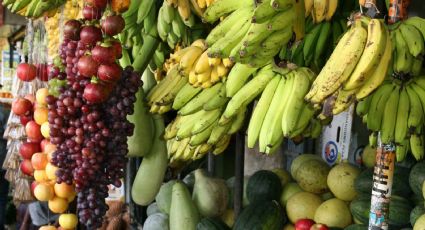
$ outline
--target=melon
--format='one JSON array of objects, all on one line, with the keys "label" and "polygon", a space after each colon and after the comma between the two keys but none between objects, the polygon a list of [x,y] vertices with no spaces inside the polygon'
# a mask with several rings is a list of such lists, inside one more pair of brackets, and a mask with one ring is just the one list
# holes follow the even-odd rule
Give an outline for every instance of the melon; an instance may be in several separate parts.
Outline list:
[{"label": "melon", "polygon": [[281,168],[277,168],[270,170],[275,173],[280,179],[283,188],[286,184],[287,184],[292,181],[292,178],[289,172]]},{"label": "melon", "polygon": [[291,182],[284,186],[283,189],[280,199],[280,202],[283,207],[285,207],[288,200],[295,194],[302,191],[301,187],[296,183],[295,182]]},{"label": "melon", "polygon": [[325,162],[316,160],[306,161],[302,163],[296,173],[296,179],[301,188],[305,191],[317,194],[321,194],[327,192],[328,190],[327,180],[330,169],[328,165]]},{"label": "melon", "polygon": [[423,214],[423,215],[419,217],[416,221],[415,226],[414,224],[413,230],[424,230],[425,228],[425,214]]},{"label": "melon", "polygon": [[364,148],[362,156],[362,161],[363,165],[367,168],[373,168],[375,164],[376,160],[376,149],[373,148],[369,145]]},{"label": "melon", "polygon": [[349,208],[345,202],[337,198],[333,198],[322,203],[317,209],[315,213],[314,220],[317,223],[325,224],[329,227],[336,227],[343,228],[351,224],[352,220],[351,213]]},{"label": "melon", "polygon": [[327,183],[329,188],[336,198],[338,198],[344,201],[352,201],[357,195],[354,185],[355,180],[360,173],[359,169],[347,163],[342,163],[337,165],[331,169],[327,178]]},{"label": "melon", "polygon": [[298,169],[301,165],[302,164],[307,161],[314,160],[320,160],[320,157],[316,155],[310,154],[302,154],[297,157],[292,161],[290,171],[292,178],[296,180],[296,173]]},{"label": "melon", "polygon": [[289,220],[293,223],[300,219],[313,219],[317,208],[321,205],[322,201],[322,199],[317,195],[312,193],[306,192],[299,192],[292,196],[287,202],[286,209]]}]

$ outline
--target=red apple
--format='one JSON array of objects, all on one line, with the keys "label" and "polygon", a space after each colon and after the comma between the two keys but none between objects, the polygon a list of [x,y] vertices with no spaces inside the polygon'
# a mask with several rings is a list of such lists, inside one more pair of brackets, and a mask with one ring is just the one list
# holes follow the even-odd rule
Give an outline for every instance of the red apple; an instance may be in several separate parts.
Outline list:
[{"label": "red apple", "polygon": [[310,230],[329,230],[329,228],[324,224],[313,224],[315,225],[311,226]]},{"label": "red apple", "polygon": [[35,187],[39,184],[38,183],[37,181],[33,181],[30,186],[31,192],[31,193],[34,197],[34,191]]},{"label": "red apple", "polygon": [[36,77],[36,73],[37,71],[35,66],[31,64],[25,63],[20,63],[17,67],[16,73],[19,79],[23,81],[31,81]]},{"label": "red apple", "polygon": [[20,121],[23,126],[25,126],[29,121],[33,120],[33,119],[32,115],[28,115],[26,116],[20,116]]},{"label": "red apple", "polygon": [[44,64],[40,63],[36,65],[37,73],[38,73],[37,78],[41,80],[42,81],[48,81],[48,68],[47,64]]},{"label": "red apple", "polygon": [[34,104],[34,103],[36,100],[36,99],[35,95],[31,94],[26,94],[24,98],[30,101]]},{"label": "red apple", "polygon": [[30,160],[26,159],[25,159],[21,162],[20,167],[21,171],[25,174],[29,176],[33,176],[33,174],[34,170]]},{"label": "red apple", "polygon": [[295,230],[310,230],[310,228],[316,223],[313,220],[309,219],[299,219],[295,224]]},{"label": "red apple", "polygon": [[30,160],[33,154],[41,151],[40,146],[40,144],[38,143],[25,142],[21,144],[19,151],[22,158]]},{"label": "red apple", "polygon": [[30,121],[26,124],[25,129],[28,139],[29,139],[32,141],[30,142],[38,140],[41,141],[43,138],[42,133],[41,135],[40,125],[39,125],[34,121]]},{"label": "red apple", "polygon": [[30,100],[23,98],[17,98],[12,104],[12,112],[19,116],[26,115],[30,114],[31,111],[33,106]]},{"label": "red apple", "polygon": [[49,139],[43,139],[40,143],[41,151],[44,152],[45,152],[45,147],[47,144],[51,144],[50,143]]}]

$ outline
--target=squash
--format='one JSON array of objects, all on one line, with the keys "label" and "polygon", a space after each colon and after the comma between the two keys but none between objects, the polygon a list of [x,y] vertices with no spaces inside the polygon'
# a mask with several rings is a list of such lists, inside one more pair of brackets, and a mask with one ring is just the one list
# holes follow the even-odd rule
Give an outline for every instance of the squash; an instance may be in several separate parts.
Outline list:
[{"label": "squash", "polygon": [[192,197],[195,204],[201,216],[208,217],[217,217],[223,214],[227,207],[229,191],[224,180],[216,178],[212,178],[207,176],[204,170],[198,169],[194,171],[195,177],[195,182]]},{"label": "squash", "polygon": [[260,202],[253,203],[249,205],[242,211],[240,215],[237,219],[233,230],[245,230],[249,229],[264,230],[281,230],[284,226],[287,221],[287,219],[283,210],[277,201],[258,201]]},{"label": "squash", "polygon": [[282,187],[280,179],[276,174],[270,171],[264,170],[260,170],[253,174],[248,181],[247,190],[247,197],[250,203],[253,203],[259,201],[264,201],[279,200],[280,196],[282,192]]},{"label": "squash", "polygon": [[332,168],[329,173],[327,179],[327,183],[330,190],[335,196],[337,198],[344,201],[351,201],[357,196],[357,192],[354,188],[354,182],[357,177],[360,173],[360,170],[356,167],[355,167],[348,163],[340,163]]},{"label": "squash", "polygon": [[410,172],[409,179],[409,183],[410,187],[415,194],[418,195],[422,195],[422,186],[425,180],[425,161],[421,161],[414,165]]},{"label": "squash", "polygon": [[322,203],[317,209],[314,216],[314,222],[324,224],[330,227],[335,227],[344,228],[352,223],[352,217],[349,208],[345,202],[337,198],[332,198]]},{"label": "squash", "polygon": [[317,209],[322,203],[323,201],[319,195],[307,192],[298,192],[290,197],[286,205],[286,210],[288,217],[291,222],[295,224],[299,219],[313,219]]},{"label": "squash", "polygon": [[143,158],[141,165],[138,170],[132,186],[131,195],[134,202],[139,205],[145,206],[150,204],[155,198],[159,190],[164,179],[168,164],[168,158],[166,144],[161,136],[164,131],[164,122],[162,116],[154,116],[155,131],[155,137],[153,145],[150,154]]},{"label": "squash", "polygon": [[291,182],[284,186],[282,192],[280,199],[280,204],[284,207],[285,207],[288,200],[295,194],[299,192],[302,192],[302,190],[297,183],[293,182]]},{"label": "squash", "polygon": [[221,220],[212,218],[203,218],[197,225],[196,230],[230,230],[230,228],[224,223]]},{"label": "squash", "polygon": [[173,186],[172,191],[172,197],[170,211],[170,230],[195,230],[197,225],[199,221],[199,215],[195,205],[192,200],[188,189],[184,183],[178,180]]},{"label": "squash", "polygon": [[296,180],[301,188],[305,191],[317,194],[321,194],[326,192],[329,190],[327,182],[328,175],[330,171],[330,168],[325,162],[317,160],[309,160],[302,163],[296,173]]},{"label": "squash", "polygon": [[155,214],[148,216],[143,226],[143,230],[169,230],[169,220],[168,215],[161,213],[155,213]]},{"label": "squash", "polygon": [[302,164],[307,161],[312,160],[321,160],[320,156],[311,154],[303,154],[298,156],[292,161],[290,171],[290,173],[293,179],[297,180],[296,175],[297,171]]},{"label": "squash", "polygon": [[148,216],[158,213],[160,213],[161,212],[158,207],[156,202],[155,202],[153,203],[152,203],[148,206],[146,211],[147,215]]},{"label": "squash", "polygon": [[171,204],[172,189],[173,185],[177,182],[174,180],[172,180],[162,185],[155,199],[159,210],[164,213],[169,214],[169,212]]}]

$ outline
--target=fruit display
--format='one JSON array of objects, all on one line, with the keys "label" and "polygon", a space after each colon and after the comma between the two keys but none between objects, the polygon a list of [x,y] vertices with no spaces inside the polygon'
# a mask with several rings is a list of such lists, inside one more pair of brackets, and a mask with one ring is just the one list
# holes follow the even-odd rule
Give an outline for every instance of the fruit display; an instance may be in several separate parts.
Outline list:
[{"label": "fruit display", "polygon": [[9,1],[4,1],[2,2],[3,6],[4,6],[12,12],[26,17],[33,18],[38,18],[44,15],[45,14],[49,15],[50,14],[55,14],[58,8],[66,2],[65,0],[44,1],[38,0],[11,0]]}]

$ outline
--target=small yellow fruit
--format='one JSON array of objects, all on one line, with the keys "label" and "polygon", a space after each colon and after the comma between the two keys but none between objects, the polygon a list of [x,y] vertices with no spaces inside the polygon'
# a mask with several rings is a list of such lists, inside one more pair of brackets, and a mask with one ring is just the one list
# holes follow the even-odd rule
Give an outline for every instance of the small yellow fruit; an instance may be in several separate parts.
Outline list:
[{"label": "small yellow fruit", "polygon": [[42,226],[38,229],[41,230],[56,230],[58,229],[54,226],[48,225],[44,226]]},{"label": "small yellow fruit", "polygon": [[34,195],[37,200],[42,201],[47,201],[53,198],[54,196],[54,192],[53,187],[46,183],[40,183],[35,187],[34,191]]},{"label": "small yellow fruit", "polygon": [[38,125],[42,125],[43,123],[47,123],[48,119],[48,109],[44,107],[39,107],[35,109],[34,112],[33,116],[35,121]]},{"label": "small yellow fruit", "polygon": [[37,103],[45,105],[47,104],[45,98],[46,100],[46,98],[49,94],[49,93],[47,88],[41,88],[37,90],[36,95],[36,99]]},{"label": "small yellow fruit", "polygon": [[41,134],[42,134],[44,138],[49,138],[50,136],[50,129],[49,124],[46,120],[46,122],[42,123],[41,128]]},{"label": "small yellow fruit", "polygon": [[54,197],[54,198],[48,201],[48,206],[51,211],[55,213],[63,213],[67,210],[68,206],[68,202],[66,199],[58,197]]},{"label": "small yellow fruit", "polygon": [[34,173],[34,177],[35,181],[39,182],[43,182],[48,180],[45,170],[35,170]]},{"label": "small yellow fruit", "polygon": [[56,180],[56,174],[55,174],[58,168],[50,163],[47,163],[45,170],[46,172],[47,178],[50,180]]},{"label": "small yellow fruit", "polygon": [[72,229],[76,227],[78,223],[77,215],[70,213],[68,214],[61,214],[59,217],[59,225],[63,228],[68,229]]},{"label": "small yellow fruit", "polygon": [[74,186],[73,185],[69,185],[63,182],[63,183],[58,184],[57,182],[54,186],[55,195],[62,198],[68,198],[73,196],[75,192],[74,190]]}]

